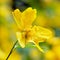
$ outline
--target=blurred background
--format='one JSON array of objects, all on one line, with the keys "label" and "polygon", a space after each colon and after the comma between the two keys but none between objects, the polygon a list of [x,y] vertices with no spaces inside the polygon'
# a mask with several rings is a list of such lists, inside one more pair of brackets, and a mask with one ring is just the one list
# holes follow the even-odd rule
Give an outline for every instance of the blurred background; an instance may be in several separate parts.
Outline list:
[{"label": "blurred background", "polygon": [[27,44],[26,48],[22,49],[19,45],[18,43],[17,46],[13,51],[13,52],[9,58],[8,60],[60,60],[60,0],[0,0],[0,60],[5,60],[9,53],[13,45],[17,39],[16,36],[16,31],[18,31],[17,25],[16,24],[14,20],[11,12],[15,10],[17,8],[21,10],[22,11],[23,11],[27,8],[29,7],[36,8],[37,10],[37,17],[35,21],[34,20],[34,24],[39,25],[43,27],[45,27],[49,29],[53,32],[54,36],[52,39],[48,40],[47,41],[42,43],[42,42],[38,44],[41,46],[45,53],[41,53],[36,47],[33,47],[33,44],[29,43],[30,44]]}]

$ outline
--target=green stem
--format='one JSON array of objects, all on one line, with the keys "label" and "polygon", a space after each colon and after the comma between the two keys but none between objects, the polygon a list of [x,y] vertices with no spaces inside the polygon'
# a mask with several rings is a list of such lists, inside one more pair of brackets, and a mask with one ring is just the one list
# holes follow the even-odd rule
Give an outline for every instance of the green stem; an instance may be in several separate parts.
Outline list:
[{"label": "green stem", "polygon": [[8,60],[8,59],[12,53],[14,48],[18,41],[16,41],[13,46],[11,50],[6,59],[7,60]]}]

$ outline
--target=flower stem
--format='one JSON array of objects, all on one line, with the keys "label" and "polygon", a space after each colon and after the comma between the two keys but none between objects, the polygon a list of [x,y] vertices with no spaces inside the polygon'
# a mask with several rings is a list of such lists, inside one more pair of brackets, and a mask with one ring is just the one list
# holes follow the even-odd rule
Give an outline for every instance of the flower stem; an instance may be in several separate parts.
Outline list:
[{"label": "flower stem", "polygon": [[14,48],[18,41],[16,41],[13,46],[11,50],[6,59],[7,60],[8,60],[8,59],[12,53]]}]

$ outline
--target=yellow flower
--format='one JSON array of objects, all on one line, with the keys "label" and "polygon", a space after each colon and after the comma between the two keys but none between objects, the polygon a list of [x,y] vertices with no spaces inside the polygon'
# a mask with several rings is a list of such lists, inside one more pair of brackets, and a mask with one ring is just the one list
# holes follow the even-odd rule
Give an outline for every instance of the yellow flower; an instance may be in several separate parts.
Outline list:
[{"label": "yellow flower", "polygon": [[33,42],[40,51],[43,52],[43,51],[38,44],[39,42],[43,42],[47,39],[51,38],[52,36],[52,32],[49,30],[45,28],[38,26],[34,25],[34,27],[32,24],[33,22],[36,18],[36,13],[37,13],[36,9],[33,9],[30,7],[28,8],[24,11],[22,12],[18,10],[20,9],[16,9],[13,13],[14,18],[18,26],[19,30],[16,34],[20,45],[21,45],[21,46],[23,49],[28,42]]},{"label": "yellow flower", "polygon": [[56,55],[57,59],[59,59],[60,60],[60,45],[56,46],[55,47],[54,45],[53,50]]},{"label": "yellow flower", "polygon": [[55,60],[56,59],[56,55],[55,55],[54,51],[50,50],[48,51],[44,54],[45,58],[45,60]]}]

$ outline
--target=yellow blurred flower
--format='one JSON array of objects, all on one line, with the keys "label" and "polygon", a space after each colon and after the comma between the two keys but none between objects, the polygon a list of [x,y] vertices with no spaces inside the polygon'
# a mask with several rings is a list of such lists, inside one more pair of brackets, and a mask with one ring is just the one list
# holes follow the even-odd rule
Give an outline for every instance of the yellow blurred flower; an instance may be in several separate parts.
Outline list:
[{"label": "yellow blurred flower", "polygon": [[60,45],[60,38],[58,37],[54,37],[51,39],[46,41],[53,46],[55,46]]},{"label": "yellow blurred flower", "polygon": [[60,45],[56,46],[55,47],[54,45],[53,50],[55,53],[58,60],[60,60]]},{"label": "yellow blurred flower", "polygon": [[56,58],[55,53],[51,50],[49,50],[49,51],[45,53],[45,59],[48,60],[55,60],[56,59],[55,56]]},{"label": "yellow blurred flower", "polygon": [[8,38],[9,36],[8,29],[6,27],[2,26],[0,28],[0,39],[4,39],[4,40]]},{"label": "yellow blurred flower", "polygon": [[60,38],[58,37],[54,37],[54,38],[50,40],[49,44],[53,45],[52,46],[51,50],[48,50],[45,54],[45,56],[46,60],[60,60]]},{"label": "yellow blurred flower", "polygon": [[19,9],[16,9],[13,13],[14,18],[18,26],[19,30],[16,34],[17,36],[17,40],[18,38],[19,43],[23,49],[28,42],[33,42],[39,50],[43,52],[43,51],[38,44],[39,42],[43,42],[47,39],[50,39],[52,36],[52,32],[49,30],[45,28],[38,26],[34,25],[34,27],[32,24],[33,22],[36,18],[36,13],[37,13],[36,9],[32,9],[31,7],[27,8],[24,12],[19,11]]},{"label": "yellow blurred flower", "polygon": [[3,52],[0,48],[0,60],[6,59],[5,58],[5,52]]}]

